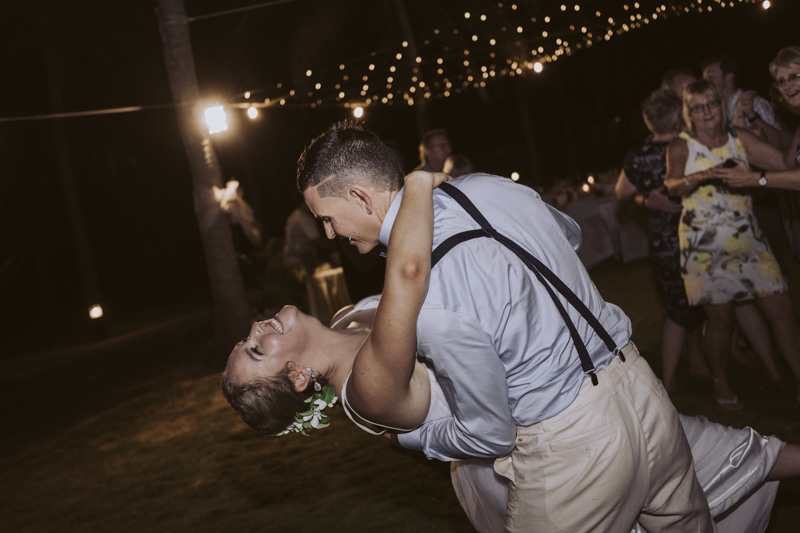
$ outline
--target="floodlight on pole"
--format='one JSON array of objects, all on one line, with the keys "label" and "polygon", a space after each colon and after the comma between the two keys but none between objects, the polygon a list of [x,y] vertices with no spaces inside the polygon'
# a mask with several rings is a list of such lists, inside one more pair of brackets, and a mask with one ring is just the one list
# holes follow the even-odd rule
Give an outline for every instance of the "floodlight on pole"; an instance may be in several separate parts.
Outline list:
[{"label": "floodlight on pole", "polygon": [[204,114],[206,123],[209,130],[209,134],[214,134],[226,131],[228,130],[228,126],[227,119],[223,105],[217,105],[205,109]]}]

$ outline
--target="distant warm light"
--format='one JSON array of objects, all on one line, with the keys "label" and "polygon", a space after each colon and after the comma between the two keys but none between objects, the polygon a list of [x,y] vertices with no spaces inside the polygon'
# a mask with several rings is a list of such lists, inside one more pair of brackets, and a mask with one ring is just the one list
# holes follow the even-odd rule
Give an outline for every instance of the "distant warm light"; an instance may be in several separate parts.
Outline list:
[{"label": "distant warm light", "polygon": [[204,113],[206,121],[210,134],[214,134],[227,131],[228,127],[226,116],[223,105],[219,105],[207,108]]},{"label": "distant warm light", "polygon": [[762,8],[765,9],[765,10],[770,8],[771,6],[771,4],[769,0],[764,0],[764,1],[762,4]]},{"label": "distant warm light", "polygon": [[464,18],[467,19],[469,19],[471,15],[470,14],[469,12],[465,12],[464,14]]},{"label": "distant warm light", "polygon": [[541,62],[535,62],[533,65],[533,70],[537,73],[541,73],[543,69],[543,66]]},{"label": "distant warm light", "polygon": [[363,108],[359,106],[354,109],[353,114],[356,118],[360,118],[363,116],[364,112]]},{"label": "distant warm light", "polygon": [[102,317],[103,315],[103,311],[102,307],[98,304],[94,304],[89,310],[89,315],[91,319],[98,319]]},{"label": "distant warm light", "polygon": [[311,71],[310,69],[306,71],[306,76],[309,77],[312,75],[312,69]]},{"label": "distant warm light", "polygon": [[587,182],[592,185],[596,184],[595,183],[595,179],[594,176],[590,175],[589,175],[587,179]]},{"label": "distant warm light", "polygon": [[510,176],[511,180],[516,182],[517,181],[520,179],[520,176],[518,172],[512,172]]},{"label": "distant warm light", "polygon": [[250,119],[256,119],[258,116],[258,109],[254,106],[250,106],[247,110],[247,114]]},{"label": "distant warm light", "polygon": [[250,91],[246,91],[244,94],[244,98],[247,99],[249,99],[251,95],[251,93]]},{"label": "distant warm light", "polygon": [[590,187],[589,184],[583,184],[582,189],[582,190],[584,193],[588,193],[590,191]]}]

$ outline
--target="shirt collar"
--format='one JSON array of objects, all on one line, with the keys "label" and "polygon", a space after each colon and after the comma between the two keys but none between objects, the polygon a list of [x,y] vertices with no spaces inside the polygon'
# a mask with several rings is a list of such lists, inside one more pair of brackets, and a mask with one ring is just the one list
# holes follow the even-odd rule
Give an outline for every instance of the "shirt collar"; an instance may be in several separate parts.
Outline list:
[{"label": "shirt collar", "polygon": [[379,242],[388,248],[390,235],[400,207],[402,200],[403,192],[403,188],[401,188],[393,200],[382,224],[379,236]]}]

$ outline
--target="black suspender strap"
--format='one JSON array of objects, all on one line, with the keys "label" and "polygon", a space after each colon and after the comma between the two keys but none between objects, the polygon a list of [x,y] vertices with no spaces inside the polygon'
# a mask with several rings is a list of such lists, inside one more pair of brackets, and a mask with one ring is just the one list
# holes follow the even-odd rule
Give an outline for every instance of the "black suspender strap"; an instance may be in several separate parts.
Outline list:
[{"label": "black suspender strap", "polygon": [[432,256],[431,268],[451,249],[459,243],[478,237],[488,236],[496,240],[512,251],[536,276],[546,289],[566,324],[578,352],[583,371],[591,378],[593,385],[597,385],[595,369],[584,342],[580,337],[574,324],[553,290],[553,286],[575,308],[594,330],[612,353],[618,356],[624,361],[624,357],[609,334],[582,301],[545,265],[529,252],[512,240],[496,231],[465,194],[453,185],[445,182],[438,187],[458,202],[465,211],[480,225],[482,229],[466,231],[449,237],[434,250]]}]

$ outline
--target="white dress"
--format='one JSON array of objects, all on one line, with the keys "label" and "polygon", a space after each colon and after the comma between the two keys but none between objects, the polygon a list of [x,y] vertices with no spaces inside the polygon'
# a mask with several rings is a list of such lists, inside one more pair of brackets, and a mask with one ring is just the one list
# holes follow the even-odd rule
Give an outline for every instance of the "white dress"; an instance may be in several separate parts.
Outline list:
[{"label": "white dress", "polygon": [[[691,417],[678,414],[691,449],[697,477],[708,500],[711,513],[715,519],[719,533],[763,533],[768,524],[779,482],[764,482],[785,443],[775,437],[763,437],[751,428],[737,429],[713,423],[702,417]],[[470,459],[451,462],[451,479],[459,502],[477,531],[484,533],[503,532],[508,490],[507,479],[495,473],[492,459]],[[442,390],[432,370],[426,366],[430,377],[431,389],[431,405],[425,422],[453,416]],[[355,419],[372,424],[353,412],[346,402],[346,381],[341,392],[343,407],[352,421],[367,432],[376,433]],[[375,296],[363,300],[333,324],[334,327],[353,312],[377,307],[379,297]],[[642,533],[641,528],[636,524],[631,533]]]}]

